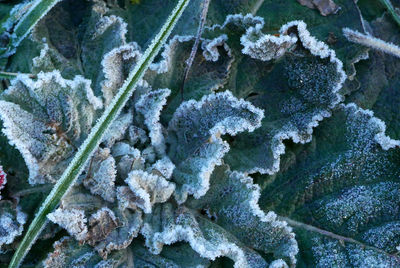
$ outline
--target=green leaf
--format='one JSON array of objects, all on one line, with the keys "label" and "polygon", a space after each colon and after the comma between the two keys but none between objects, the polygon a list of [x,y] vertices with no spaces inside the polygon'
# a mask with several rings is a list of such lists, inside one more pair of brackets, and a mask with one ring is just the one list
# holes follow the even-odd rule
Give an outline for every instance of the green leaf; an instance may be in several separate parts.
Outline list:
[{"label": "green leaf", "polygon": [[140,267],[169,267],[173,268],[188,267],[197,267],[202,268],[209,267],[210,261],[206,259],[200,257],[200,255],[191,249],[189,245],[182,243],[177,243],[173,245],[169,246],[165,246],[162,251],[159,255],[155,255],[149,252],[147,248],[137,242],[132,245],[131,249],[133,253],[135,266]]},{"label": "green leaf", "polygon": [[162,54],[162,59],[151,65],[150,69],[145,78],[154,88],[167,88],[171,90],[170,99],[166,105],[165,111],[162,114],[162,122],[167,124],[178,107],[183,101],[191,99],[200,100],[202,96],[212,93],[222,87],[228,77],[233,58],[231,57],[229,48],[226,44],[226,36],[221,36],[211,39],[201,39],[198,51],[193,62],[193,66],[185,83],[185,88],[181,95],[181,89],[186,62],[189,57],[195,41],[195,36],[178,36],[173,37],[166,46]]},{"label": "green leaf", "polygon": [[92,130],[88,137],[78,151],[68,167],[64,172],[36,215],[22,241],[14,255],[10,263],[9,267],[15,267],[19,266],[27,252],[37,237],[46,222],[46,215],[57,207],[61,198],[68,190],[82,171],[93,152],[101,141],[105,133],[114,120],[118,115],[131,95],[137,84],[140,81],[148,67],[163,45],[183,12],[189,1],[190,0],[180,0],[164,25],[146,51],[141,59],[130,74],[127,80],[114,98],[110,105],[106,109]]},{"label": "green leaf", "polygon": [[252,183],[252,179],[240,173],[228,171],[227,166],[216,167],[212,176],[210,189],[205,196],[195,199],[191,199],[183,206],[176,206],[171,202],[154,206],[152,214],[145,215],[144,222],[141,232],[146,239],[146,246],[155,254],[162,253],[164,245],[168,245],[181,241],[187,241],[190,245],[201,257],[214,260],[218,257],[226,256],[234,261],[234,267],[266,267],[268,263],[275,264],[280,263],[284,268],[287,264],[294,265],[297,252],[297,244],[291,231],[284,222],[278,220],[273,212],[266,214],[258,207],[259,188]]},{"label": "green leaf", "polygon": [[78,76],[71,80],[63,79],[58,71],[48,73],[39,73],[38,78],[34,80],[25,75],[20,75],[12,81],[12,85],[2,94],[0,117],[3,121],[3,131],[10,141],[21,153],[24,158],[29,170],[29,181],[32,185],[37,183],[54,182],[67,166],[71,156],[88,135],[94,121],[96,109],[102,108],[102,101],[95,97],[90,87],[90,81]]},{"label": "green leaf", "polygon": [[400,245],[399,227],[398,223],[400,219],[398,213],[400,201],[400,186],[398,179],[400,173],[399,160],[399,142],[385,136],[385,125],[369,111],[363,110],[352,104],[341,106],[335,110],[332,117],[323,121],[317,130],[312,144],[288,152],[283,169],[273,176],[259,178],[265,182],[260,203],[262,208],[274,211],[288,219],[289,225],[293,226],[299,243],[300,251],[299,261],[303,266],[322,267],[330,266],[349,267],[369,267],[379,265],[389,267],[398,266],[400,261],[396,255],[396,246]]},{"label": "green leaf", "polygon": [[224,154],[229,151],[229,146],[220,136],[225,134],[233,136],[240,132],[247,131],[251,132],[260,126],[264,114],[262,110],[255,107],[242,99],[236,99],[228,90],[227,92],[206,95],[199,101],[192,100],[182,103],[175,113],[169,124],[168,131],[168,141],[170,145],[169,156],[173,162],[177,164],[175,171],[174,169],[173,179],[177,184],[177,189],[175,195],[179,203],[183,203],[189,194],[199,198],[205,194],[209,188],[209,178],[216,165],[220,165]]},{"label": "green leaf", "polygon": [[266,27],[262,18],[249,15],[233,15],[228,17],[225,23],[221,26],[216,26],[208,34],[225,34],[229,37],[227,43],[230,48],[235,59],[229,79],[225,87],[231,89],[236,96],[242,97],[266,111],[261,127],[251,134],[241,134],[231,140],[231,149],[224,159],[235,170],[252,173],[258,172],[271,174],[278,171],[280,155],[284,153],[285,147],[282,140],[290,139],[298,143],[305,143],[310,141],[313,128],[326,117],[330,116],[330,112],[343,98],[339,92],[346,78],[341,61],[336,57],[336,53],[324,43],[311,36],[306,24],[301,21],[290,22],[280,27],[279,36],[263,33],[262,29]]}]

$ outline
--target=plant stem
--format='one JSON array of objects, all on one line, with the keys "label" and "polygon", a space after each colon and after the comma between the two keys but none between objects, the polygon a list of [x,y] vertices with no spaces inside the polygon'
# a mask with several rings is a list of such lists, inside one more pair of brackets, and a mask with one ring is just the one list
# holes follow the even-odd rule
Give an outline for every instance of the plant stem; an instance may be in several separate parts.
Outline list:
[{"label": "plant stem", "polygon": [[186,61],[187,65],[184,71],[184,75],[183,80],[181,86],[181,98],[183,102],[183,96],[184,86],[189,74],[190,70],[191,67],[194,61],[198,48],[201,36],[203,32],[204,27],[208,11],[209,5],[211,0],[204,0],[203,4],[202,13],[201,11],[200,21],[196,37],[195,42],[192,48],[191,53],[189,57]]},{"label": "plant stem", "polygon": [[112,101],[91,131],[88,137],[80,147],[73,159],[40,208],[13,257],[8,268],[18,267],[44,227],[47,221],[46,216],[57,207],[62,197],[66,194],[82,171],[93,153],[98,146],[107,130],[118,115],[132,94],[138,82],[139,82],[169,36],[175,25],[190,1],[191,0],[179,0],[179,1],[160,31],[151,43],[140,60],[132,71],[129,76]]},{"label": "plant stem", "polygon": [[390,1],[391,0],[380,0],[380,2],[384,5],[391,15],[392,17],[398,25],[399,27],[400,25],[400,17],[396,12],[393,6]]},{"label": "plant stem", "polygon": [[[16,77],[19,73],[15,73],[11,72],[0,71],[0,79],[12,79]],[[36,76],[32,74],[28,74],[29,77],[31,78],[35,78]]]}]

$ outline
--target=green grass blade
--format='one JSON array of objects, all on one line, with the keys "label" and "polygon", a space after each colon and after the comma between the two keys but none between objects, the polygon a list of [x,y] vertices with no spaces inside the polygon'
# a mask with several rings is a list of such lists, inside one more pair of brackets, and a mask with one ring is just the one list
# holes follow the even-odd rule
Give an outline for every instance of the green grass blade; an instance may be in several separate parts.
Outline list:
[{"label": "green grass blade", "polygon": [[397,14],[393,6],[390,1],[391,0],[380,0],[380,2],[384,5],[391,15],[394,20],[398,25],[399,27],[400,25],[400,18],[399,14]]},{"label": "green grass blade", "polygon": [[10,262],[9,267],[18,267],[45,225],[47,221],[46,215],[56,208],[64,194],[68,191],[82,171],[90,157],[101,141],[103,136],[130,97],[140,79],[142,78],[145,72],[156,56],[167,39],[190,0],[180,0],[159,32],[145,52],[143,56],[132,71],[122,87],[112,101],[98,121],[85,141],[81,146],[73,159],[42,205],[28,229],[22,241]]},{"label": "green grass blade", "polygon": [[[11,72],[0,71],[0,79],[12,79],[16,77],[19,73],[15,73]],[[36,75],[30,74],[29,73],[29,77],[34,78],[35,76]]]},{"label": "green grass blade", "polygon": [[31,31],[35,25],[39,22],[41,18],[43,18],[52,7],[57,4],[61,0],[34,0],[32,5],[15,26],[13,33],[13,37],[10,41],[9,48],[2,53],[6,53],[6,55],[13,54],[13,51],[21,42]]}]

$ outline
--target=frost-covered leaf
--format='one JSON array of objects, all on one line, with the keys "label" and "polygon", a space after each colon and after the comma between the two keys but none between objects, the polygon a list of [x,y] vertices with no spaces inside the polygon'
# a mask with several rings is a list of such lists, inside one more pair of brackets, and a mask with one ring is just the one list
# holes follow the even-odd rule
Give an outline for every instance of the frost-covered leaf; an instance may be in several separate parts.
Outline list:
[{"label": "frost-covered leaf", "polygon": [[120,17],[106,14],[109,9],[104,1],[95,1],[90,5],[84,2],[78,4],[71,1],[63,1],[46,15],[44,19],[38,24],[33,33],[34,46],[41,49],[40,54],[34,58],[31,70],[24,70],[28,72],[51,71],[58,68],[64,77],[71,78],[75,75],[79,74],[92,81],[92,86],[96,96],[101,95],[102,91],[107,91],[104,95],[106,105],[108,105],[113,93],[123,84],[117,84],[120,75],[124,81],[133,66],[132,61],[137,61],[136,52],[132,52],[132,46],[135,51],[139,47],[133,43],[128,45],[125,39],[127,25]]},{"label": "frost-covered leaf", "polygon": [[[342,100],[339,90],[342,86],[346,78],[341,61],[336,57],[336,53],[324,43],[311,36],[305,23],[301,21],[293,21],[281,26],[279,37],[262,33],[264,21],[259,17],[235,15],[228,17],[222,29],[216,30],[226,32],[233,31],[237,33],[242,31],[242,35],[228,35],[229,39],[228,45],[235,48],[235,53],[240,57],[235,67],[239,70],[231,78],[226,87],[231,87],[235,95],[244,97],[257,107],[263,108],[266,112],[261,128],[250,134],[244,133],[233,139],[230,150],[225,159],[231,165],[232,169],[249,172],[273,173],[278,171],[280,155],[284,153],[285,147],[282,140],[290,139],[298,143],[310,142],[313,128],[324,118],[330,116],[330,110]],[[238,54],[239,38],[243,49],[243,53],[249,55]],[[279,60],[271,60],[278,56]],[[271,48],[264,50],[264,46]],[[271,46],[271,42],[276,45]]]},{"label": "frost-covered leaf", "polygon": [[290,227],[287,226],[285,222],[278,220],[276,214],[273,212],[264,213],[258,206],[258,201],[260,194],[260,189],[258,185],[254,184],[252,178],[238,172],[232,172],[226,166],[222,166],[215,169],[210,182],[210,189],[205,196],[199,199],[192,199],[188,201],[187,206],[199,210],[220,226],[234,235],[245,245],[261,252],[273,254],[273,259],[284,259],[290,264],[296,263],[295,257],[298,251],[297,243]]},{"label": "frost-covered leaf", "polygon": [[121,114],[113,123],[103,139],[103,143],[104,143],[106,147],[111,148],[115,143],[115,142],[123,139],[128,129],[132,124],[133,120],[133,114],[129,112],[125,114]]},{"label": "frost-covered leaf", "polygon": [[115,182],[117,170],[114,158],[110,154],[110,149],[100,149],[94,156],[89,165],[85,177],[83,181],[84,186],[89,189],[92,194],[100,195],[103,199],[110,202],[114,202],[115,196]]},{"label": "frost-covered leaf", "polygon": [[[195,205],[197,208],[177,207],[170,203],[165,203],[154,207],[152,214],[145,215],[143,228],[141,232],[146,239],[146,245],[150,251],[157,254],[162,252],[164,244],[169,245],[181,241],[186,241],[201,257],[212,260],[224,256],[228,257],[235,262],[235,267],[266,267],[270,260],[263,257],[259,252],[272,253],[271,260],[284,258],[288,263],[295,264],[294,256],[297,252],[297,244],[294,239],[294,235],[284,222],[277,221],[274,214],[265,215],[257,206],[258,190],[247,178],[241,180],[234,176],[238,175],[233,173],[230,184],[225,184],[220,188],[215,184],[216,192],[211,193],[211,198],[207,195],[187,206]],[[243,194],[239,199],[237,196],[229,197],[230,192],[223,196],[223,193],[230,190],[235,191],[239,190],[238,195]],[[228,178],[227,174],[223,174],[226,169],[222,167],[222,173],[217,172],[215,179],[219,179],[222,174],[223,180]],[[250,230],[254,236],[247,237]],[[235,189],[235,185],[240,189]]]},{"label": "frost-covered leaf", "polygon": [[88,3],[83,2],[77,3],[68,0],[66,1],[61,1],[37,24],[32,33],[32,39],[35,43],[30,46],[37,46],[41,49],[40,54],[33,59],[33,65],[31,70],[23,70],[26,72],[39,73],[40,71],[49,72],[57,69],[62,73],[63,77],[71,78],[75,75],[79,74],[83,75],[80,57],[81,50],[80,33],[76,27],[82,27],[82,23],[84,19],[84,14],[88,13],[89,7]]},{"label": "frost-covered leaf", "polygon": [[0,103],[0,115],[3,122],[3,131],[10,141],[21,153],[29,169],[29,183],[34,184],[48,182],[53,182],[60,173],[65,169],[68,159],[87,136],[95,119],[96,110],[102,107],[102,101],[94,96],[90,86],[90,82],[82,77],[77,76],[72,80],[63,79],[58,71],[48,73],[40,73],[36,81],[22,74],[12,81],[12,85],[3,93]]},{"label": "frost-covered leaf", "polygon": [[104,55],[101,65],[103,69],[104,79],[101,83],[101,89],[104,99],[106,106],[111,102],[112,98],[117,92],[117,90],[121,87],[128,76],[129,73],[135,65],[141,55],[138,45],[135,43],[128,43],[120,46],[113,49]]},{"label": "frost-covered leaf", "polygon": [[172,162],[169,157],[166,156],[161,159],[156,161],[151,167],[151,172],[162,176],[167,179],[170,179],[172,175],[175,168],[175,166]]},{"label": "frost-covered leaf", "polygon": [[132,256],[128,250],[122,250],[111,255],[107,260],[103,260],[90,246],[78,244],[72,237],[64,237],[53,244],[54,251],[48,254],[47,258],[43,261],[42,266],[45,268],[59,268],[70,267],[93,268],[103,268],[108,267],[112,268],[133,267]]},{"label": "frost-covered leaf", "polygon": [[117,210],[117,216],[120,226],[110,232],[108,236],[103,240],[98,243],[95,248],[98,252],[103,258],[108,258],[109,255],[117,254],[130,245],[132,241],[138,234],[143,222],[142,217],[142,213],[139,211],[129,210],[131,209],[127,209],[122,211]]},{"label": "frost-covered leaf", "polygon": [[[364,57],[367,50],[363,47],[355,44],[349,44],[342,34],[342,27],[348,27],[360,31],[364,31],[364,26],[361,15],[357,6],[357,1],[338,0],[330,1],[323,0],[311,1],[315,3],[324,3],[334,2],[339,9],[336,14],[332,14],[327,16],[323,16],[317,11],[301,5],[296,1],[283,2],[271,0],[264,0],[262,4],[258,10],[257,15],[265,19],[265,26],[264,31],[269,32],[275,32],[282,25],[289,21],[298,20],[302,20],[308,25],[308,29],[313,37],[314,36],[319,40],[326,42],[330,47],[336,51],[338,57],[344,64],[344,69],[349,77],[353,77],[355,74],[354,64]],[[374,7],[378,6],[375,0]]]},{"label": "frost-covered leaf", "polygon": [[160,176],[154,174],[150,174],[146,172],[138,170],[133,170],[135,171],[130,172],[127,179],[125,180],[131,190],[133,194],[136,205],[144,211],[144,213],[151,213],[153,205],[157,203],[162,203],[166,202],[175,190],[175,184],[168,181],[164,178]]},{"label": "frost-covered leaf", "polygon": [[89,231],[87,235],[88,244],[94,246],[99,242],[104,240],[111,232],[119,226],[119,221],[113,211],[107,208],[108,207],[103,207],[93,214],[91,216],[88,220]]},{"label": "frost-covered leaf", "polygon": [[136,111],[142,114],[146,126],[149,131],[149,135],[152,145],[156,151],[160,156],[165,156],[165,144],[164,137],[160,120],[160,115],[163,108],[167,101],[167,97],[170,95],[171,91],[168,89],[160,89],[155,91],[151,91],[148,93],[142,95],[135,105]]},{"label": "frost-covered leaf", "polygon": [[229,145],[221,139],[221,135],[227,134],[233,136],[240,132],[247,131],[253,132],[259,126],[264,115],[263,111],[255,107],[242,99],[238,100],[228,91],[222,93],[212,94],[205,96],[199,101],[192,100],[184,103],[178,108],[169,124],[168,130],[169,132],[168,140],[171,145],[169,153],[170,158],[176,165],[173,175],[173,179],[177,184],[176,199],[181,203],[185,201],[189,193],[197,198],[203,196],[209,188],[209,178],[215,166],[221,164],[221,160],[224,155],[229,149]]},{"label": "frost-covered leaf", "polygon": [[[13,57],[8,58],[7,69],[15,72],[36,73],[41,71],[48,72],[59,69],[63,76],[71,79],[74,75],[83,74],[80,70],[79,61],[80,42],[78,37],[79,31],[77,28],[82,25],[83,18],[88,12],[89,2],[81,2],[77,3],[70,0],[61,1],[46,14],[38,23],[32,31],[32,35],[22,41]],[[31,60],[36,57],[40,59],[37,66]],[[43,53],[47,44],[48,48],[47,53]]]},{"label": "frost-covered leaf", "polygon": [[117,157],[118,159],[117,169],[119,177],[123,179],[126,179],[130,171],[135,170],[140,170],[144,169],[145,160],[139,150],[130,146],[130,145],[126,143],[120,142],[115,145],[112,149],[113,156]]},{"label": "frost-covered leaf", "polygon": [[132,207],[127,209],[121,205],[107,207],[108,203],[93,195],[84,192],[81,187],[74,187],[72,191],[63,199],[60,208],[48,215],[50,220],[60,225],[64,228],[79,241],[91,245],[102,258],[107,259],[110,254],[112,255],[119,250],[127,248],[138,233],[142,224],[142,212]]},{"label": "frost-covered leaf", "polygon": [[11,201],[2,200],[0,203],[0,255],[3,251],[3,247],[12,243],[16,237],[22,234],[24,224],[26,223],[26,218],[27,218],[26,214],[22,212],[18,206],[13,205]]},{"label": "frost-covered leaf", "polygon": [[264,209],[273,211],[288,218],[288,223],[294,227],[297,235],[301,254],[299,262],[307,266],[320,267],[334,266],[345,267],[395,267],[400,265],[400,261],[396,255],[396,247],[400,242],[398,224],[399,220],[400,186],[398,179],[400,174],[399,155],[398,141],[392,140],[385,135],[385,125],[370,112],[351,104],[337,108],[331,119],[326,119],[317,130],[314,143],[287,153],[284,169],[269,179],[262,192],[261,204]]},{"label": "frost-covered leaf", "polygon": [[67,209],[59,208],[47,216],[50,221],[59,225],[65,229],[79,241],[86,239],[88,231],[87,226],[87,219],[83,210],[75,209]]},{"label": "frost-covered leaf", "polygon": [[164,246],[162,252],[157,255],[150,253],[148,249],[137,242],[134,242],[131,247],[134,257],[134,262],[137,267],[167,267],[172,268],[191,267],[195,267],[202,268],[209,267],[210,261],[206,259],[200,257],[198,253],[192,250],[188,244],[184,243],[177,243],[170,246]]},{"label": "frost-covered leaf", "polygon": [[166,107],[161,116],[164,123],[168,122],[182,101],[191,99],[200,100],[203,95],[209,94],[222,87],[229,74],[230,66],[233,60],[230,54],[230,50],[225,43],[226,41],[226,36],[220,36],[210,39],[201,39],[200,45],[187,80],[181,93],[184,71],[187,66],[185,62],[189,57],[195,41],[195,36],[174,36],[169,42],[162,53],[159,62],[152,64],[146,78],[153,87],[158,88],[167,88],[171,90],[171,95]]},{"label": "frost-covered leaf", "polygon": [[235,261],[235,267],[265,267],[267,263],[258,253],[244,246],[231,234],[218,225],[185,207],[176,208],[170,203],[166,203],[155,207],[152,214],[146,215],[144,225],[141,232],[146,239],[146,245],[152,253],[160,253],[164,244],[169,245],[181,241],[187,241],[190,245],[201,257],[213,260],[222,256],[226,256]]},{"label": "frost-covered leaf", "polygon": [[84,69],[85,77],[91,79],[94,86],[94,91],[96,94],[100,94],[100,89],[99,87],[100,83],[103,79],[103,74],[99,70],[99,66],[101,66],[102,58],[100,55],[104,55],[113,49],[126,44],[125,37],[127,24],[120,17],[114,16],[104,16],[102,8],[106,9],[105,4],[99,2],[93,7],[92,15],[88,23],[88,26],[84,35],[81,46],[82,54],[81,56],[82,60],[82,65]]}]

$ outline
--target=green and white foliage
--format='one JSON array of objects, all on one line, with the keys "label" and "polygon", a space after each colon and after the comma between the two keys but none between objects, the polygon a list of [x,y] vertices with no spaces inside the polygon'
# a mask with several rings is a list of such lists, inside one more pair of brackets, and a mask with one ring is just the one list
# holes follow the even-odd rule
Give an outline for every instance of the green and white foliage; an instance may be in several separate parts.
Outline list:
[{"label": "green and white foliage", "polygon": [[[218,257],[225,256],[233,260],[236,267],[265,267],[269,261],[283,260],[292,265],[296,264],[295,256],[297,252],[297,243],[291,230],[285,223],[276,219],[276,215],[272,212],[265,214],[257,205],[260,192],[259,187],[253,184],[252,179],[240,173],[229,171],[226,166],[217,167],[212,176],[210,190],[202,198],[189,200],[185,205],[177,207],[170,203],[155,206],[153,213],[145,216],[145,222],[141,231],[146,239],[146,245],[155,253],[161,252],[164,244],[168,245],[177,241],[187,241],[200,256],[213,260]],[[272,254],[271,260],[263,258],[259,252],[266,254]]]},{"label": "green and white foliage", "polygon": [[292,159],[285,159],[287,168],[273,177],[270,184],[263,190],[261,203],[263,208],[275,210],[278,214],[289,218],[288,223],[294,226],[301,254],[299,261],[307,265],[321,267],[336,265],[343,267],[372,267],[376,266],[391,267],[399,266],[400,262],[396,254],[396,247],[400,242],[398,223],[399,195],[400,187],[398,179],[400,174],[398,143],[385,135],[386,126],[369,111],[361,109],[353,104],[339,106],[332,117],[323,122],[320,130],[316,133],[315,144],[305,147],[301,153],[305,157],[292,156]]},{"label": "green and white foliage", "polygon": [[24,225],[27,219],[27,215],[21,211],[19,207],[14,205],[12,202],[3,199],[0,203],[0,255],[8,250],[8,246],[14,242],[14,239],[22,234]]},{"label": "green and white foliage", "polygon": [[[241,267],[400,267],[400,190],[398,94],[400,64],[397,58],[348,42],[342,31],[345,26],[355,31],[344,30],[350,40],[358,37],[367,38],[359,44],[368,44],[373,41],[368,34],[395,44],[400,43],[400,34],[393,21],[371,2],[337,0],[328,2],[335,7],[335,12],[321,16],[319,11],[297,1],[253,0],[211,0],[207,22],[187,78],[183,77],[196,37],[201,0],[191,0],[172,36],[141,79],[123,110],[108,128],[84,169],[55,210],[48,213],[49,235],[41,236],[34,251],[41,254],[27,257],[26,265],[41,267]],[[25,223],[33,217],[42,196],[34,196],[55,184],[104,111],[113,106],[113,98],[128,81],[130,73],[149,54],[142,52],[177,2],[173,0],[109,1],[97,0],[78,2],[63,0],[38,22],[29,38],[20,43],[14,56],[0,63],[5,72],[24,72],[0,86],[8,88],[0,95],[0,115],[4,136],[20,153],[30,174],[14,171],[19,165],[6,162],[8,148],[0,138],[0,159],[7,172],[7,184],[0,182],[0,262],[6,261],[18,245]],[[29,3],[14,8],[1,27],[7,37],[29,7]],[[0,16],[4,4],[0,2]]]},{"label": "green and white foliage", "polygon": [[236,71],[231,74],[226,85],[237,96],[246,98],[256,106],[262,108],[266,111],[262,126],[253,133],[238,135],[232,142],[231,150],[225,158],[232,168],[251,173],[257,172],[272,174],[279,170],[280,155],[285,152],[284,140],[290,139],[297,143],[305,143],[311,140],[313,128],[324,118],[330,116],[330,112],[343,98],[339,92],[346,78],[341,61],[336,57],[336,53],[324,43],[318,40],[310,34],[305,23],[301,21],[293,21],[283,25],[279,31],[279,36],[263,33],[264,22],[262,18],[249,15],[232,15],[227,17],[223,25],[216,25],[209,29],[208,35],[224,34],[228,36],[227,44],[230,48],[235,59],[234,67]]},{"label": "green and white foliage", "polygon": [[3,132],[8,138],[11,144],[16,146],[24,158],[29,170],[29,182],[33,184],[49,182],[54,182],[65,168],[69,159],[87,136],[96,117],[96,110],[102,109],[102,101],[93,94],[89,81],[80,76],[76,76],[73,80],[64,79],[58,71],[46,73],[39,73],[38,78],[34,80],[25,75],[20,75],[12,81],[12,85],[3,93],[0,103],[0,116],[3,121]]},{"label": "green and white foliage", "polygon": [[221,135],[227,134],[232,136],[244,131],[253,131],[260,126],[262,118],[264,117],[263,111],[242,100],[237,100],[228,90],[227,92],[204,96],[199,102],[191,100],[183,103],[174,114],[169,124],[169,142],[171,146],[169,155],[172,161],[178,165],[174,171],[173,180],[179,185],[176,194],[177,201],[182,204],[186,199],[188,194],[194,195],[197,199],[202,196],[209,190],[209,179],[215,166],[220,165],[223,157],[229,149],[229,145],[221,139]]}]

